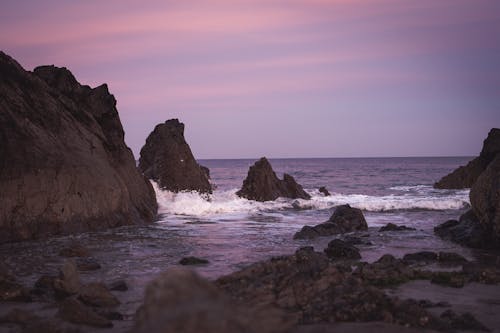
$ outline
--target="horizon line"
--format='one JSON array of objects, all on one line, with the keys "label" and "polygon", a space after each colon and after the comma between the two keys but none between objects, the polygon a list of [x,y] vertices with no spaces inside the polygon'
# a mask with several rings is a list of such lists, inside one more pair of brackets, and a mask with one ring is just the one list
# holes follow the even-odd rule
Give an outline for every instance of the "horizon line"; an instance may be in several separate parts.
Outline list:
[{"label": "horizon line", "polygon": [[387,159],[404,158],[474,158],[478,156],[474,155],[450,155],[444,156],[440,155],[430,156],[425,156],[420,156],[355,156],[347,157],[349,156],[329,157],[269,157],[265,156],[255,157],[247,157],[225,158],[194,158],[197,160],[257,160],[263,157],[272,160],[301,159],[372,159],[383,158]]}]

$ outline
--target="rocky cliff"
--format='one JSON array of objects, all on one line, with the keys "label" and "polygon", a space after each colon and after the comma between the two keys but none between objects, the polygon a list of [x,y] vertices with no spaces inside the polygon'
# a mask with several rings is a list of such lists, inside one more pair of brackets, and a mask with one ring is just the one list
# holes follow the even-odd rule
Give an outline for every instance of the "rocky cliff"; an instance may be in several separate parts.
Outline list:
[{"label": "rocky cliff", "polygon": [[209,172],[208,168],[200,166],[196,161],[184,137],[184,124],[175,119],[172,119],[156,126],[153,131],[148,137],[140,153],[139,167],[147,177],[159,183],[160,187],[167,190],[175,192],[184,191],[197,191],[201,193],[211,193],[212,190],[209,181]]},{"label": "rocky cliff", "polygon": [[79,84],[69,70],[52,66],[37,67],[33,72],[25,71],[17,62],[4,53],[0,53],[0,242],[37,238],[41,236],[100,229],[137,223],[150,222],[155,218],[157,206],[154,192],[150,184],[137,170],[132,152],[124,143],[124,134],[116,107],[116,101],[105,84],[93,89]]},{"label": "rocky cliff", "polygon": [[269,201],[277,199],[279,197],[310,199],[310,195],[303,190],[302,186],[297,183],[293,177],[287,174],[284,174],[284,179],[280,180],[276,175],[269,162],[264,156],[252,165],[249,169],[247,177],[244,181],[242,187],[237,193],[238,196],[257,201]]},{"label": "rocky cliff", "polygon": [[475,182],[482,173],[500,152],[500,129],[496,128],[492,128],[483,143],[483,147],[479,156],[470,161],[467,165],[461,166],[434,184],[434,187],[440,189],[452,189],[471,188]]}]

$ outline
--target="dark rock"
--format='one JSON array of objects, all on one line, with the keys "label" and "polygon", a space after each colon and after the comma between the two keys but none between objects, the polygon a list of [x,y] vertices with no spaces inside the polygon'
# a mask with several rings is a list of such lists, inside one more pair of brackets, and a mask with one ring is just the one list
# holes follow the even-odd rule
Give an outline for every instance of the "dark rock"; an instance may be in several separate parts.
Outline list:
[{"label": "dark rock", "polygon": [[350,232],[367,230],[368,228],[366,221],[361,210],[356,208],[352,208],[347,203],[346,205],[338,206],[328,221],[320,224],[313,227],[305,226],[294,235],[294,239],[309,239],[321,236],[328,236]]},{"label": "dark rock", "polygon": [[302,187],[297,183],[293,177],[287,174],[284,174],[284,179],[280,180],[276,175],[269,162],[265,157],[263,157],[249,168],[248,174],[241,189],[236,194],[241,197],[262,202],[274,200],[279,197],[283,197],[295,199],[299,198],[304,199],[310,199],[310,195],[305,192]]},{"label": "dark rock", "polygon": [[327,247],[324,251],[326,255],[330,258],[339,259],[349,259],[353,260],[362,259],[358,249],[354,246],[347,243],[339,239],[334,239],[328,243]]},{"label": "dark rock", "polygon": [[179,262],[179,264],[184,265],[195,265],[204,264],[208,264],[209,262],[208,260],[191,256],[190,257],[186,257],[182,258]]},{"label": "dark rock", "polygon": [[58,278],[53,281],[53,285],[56,297],[60,298],[64,298],[77,293],[80,289],[81,285],[79,274],[74,260],[70,259],[65,262],[60,270]]},{"label": "dark rock", "polygon": [[201,170],[204,172],[208,180],[209,178],[210,180],[210,172],[209,168],[202,165],[200,165]]},{"label": "dark rock", "polygon": [[15,278],[7,273],[1,272],[0,275],[0,301],[32,301],[28,290],[24,286],[17,282]]},{"label": "dark rock", "polygon": [[469,277],[471,281],[474,281],[479,283],[490,284],[500,284],[500,268],[486,264],[472,263],[464,263],[463,266],[463,272]]},{"label": "dark rock", "polygon": [[487,229],[480,224],[473,210],[469,210],[460,217],[459,221],[450,220],[434,228],[435,234],[444,239],[447,239],[463,245],[475,248],[489,248],[497,246],[495,237],[493,233],[488,231]]},{"label": "dark rock", "polygon": [[451,327],[455,330],[468,330],[481,331],[485,331],[489,332],[491,330],[485,326],[476,319],[473,315],[469,313],[465,313],[460,315],[457,314],[451,310],[447,310],[441,314],[440,318],[448,322]]},{"label": "dark rock", "polygon": [[22,327],[22,332],[31,333],[31,332],[48,333],[79,333],[80,331],[74,328],[69,328],[63,327],[60,323],[53,319],[42,318],[28,311],[20,309],[13,309],[4,316],[0,318],[0,323],[9,323],[18,325]]},{"label": "dark rock", "polygon": [[395,258],[394,256],[387,254],[382,256],[379,260],[371,264],[362,264],[357,267],[353,274],[362,279],[365,283],[376,286],[385,287],[399,284],[422,277],[419,272],[409,267],[403,260]]},{"label": "dark rock", "polygon": [[433,283],[445,286],[456,288],[461,288],[465,285],[466,281],[466,276],[461,272],[433,272],[432,278],[431,279],[431,283]]},{"label": "dark rock", "polygon": [[124,320],[124,316],[120,313],[116,311],[111,311],[107,309],[98,308],[93,310],[99,315],[109,320],[113,320],[112,321],[116,320],[120,321]]},{"label": "dark rock", "polygon": [[137,170],[132,152],[125,144],[123,131],[116,107],[116,101],[105,84],[93,89],[79,84],[67,69],[50,66],[37,67],[33,72],[27,72],[14,60],[0,51],[0,97],[0,181],[0,242],[30,239],[50,235],[101,229],[131,224],[150,222],[156,217],[157,204],[152,186]]},{"label": "dark rock", "polygon": [[200,277],[194,272],[177,266],[165,272],[147,286],[145,294],[144,303],[137,312],[133,332],[161,333],[178,332],[191,333],[204,332],[209,333],[256,332],[286,332],[290,327],[290,323],[281,312],[269,306],[265,306],[258,309],[237,304],[230,299],[210,282]]},{"label": "dark rock", "polygon": [[325,196],[329,196],[331,195],[329,191],[326,189],[327,188],[323,186],[319,188],[319,192],[323,194]]},{"label": "dark rock", "polygon": [[457,254],[458,253],[446,252],[439,252],[438,254],[438,258],[439,262],[443,263],[458,264],[462,264],[468,262],[468,260],[461,255]]},{"label": "dark rock", "polygon": [[75,244],[71,244],[71,245],[60,250],[59,255],[65,257],[86,257],[90,256],[90,252],[87,248],[80,244],[76,243]]},{"label": "dark rock", "polygon": [[91,308],[85,305],[76,299],[72,297],[67,298],[59,304],[59,309],[58,314],[62,319],[70,322],[76,324],[81,324],[95,327],[108,328],[113,327],[112,322],[104,317],[98,314]]},{"label": "dark rock", "polygon": [[104,284],[100,283],[90,283],[81,287],[78,294],[78,298],[84,303],[88,305],[99,307],[112,307],[116,306],[120,303],[118,299],[110,292]]},{"label": "dark rock", "polygon": [[350,235],[344,235],[343,237],[342,235],[342,240],[348,244],[353,245],[372,245],[374,244],[370,241],[365,240],[360,237],[358,237]]},{"label": "dark rock", "polygon": [[115,291],[126,291],[129,289],[127,284],[125,280],[118,280],[111,282],[108,286],[110,290]]},{"label": "dark rock", "polygon": [[438,260],[438,254],[434,252],[430,251],[422,251],[420,252],[412,253],[404,255],[403,260],[403,261],[408,263],[423,262],[434,262]]},{"label": "dark rock", "polygon": [[395,224],[391,223],[388,223],[388,224],[384,226],[379,229],[379,232],[396,231],[406,231],[415,230],[417,229],[409,227],[403,226],[399,226]]},{"label": "dark rock", "polygon": [[140,151],[139,167],[143,172],[145,176],[157,182],[161,188],[167,190],[175,192],[184,191],[197,191],[201,193],[211,193],[212,191],[209,181],[209,173],[206,168],[200,166],[196,161],[189,146],[186,142],[184,136],[184,124],[179,122],[178,119],[172,119],[157,125],[147,138],[145,144]]},{"label": "dark rock", "polygon": [[31,291],[31,295],[38,296],[42,301],[45,300],[45,301],[50,300],[55,296],[54,283],[57,278],[56,276],[51,276],[46,275],[42,276],[35,282],[34,287]]},{"label": "dark rock", "polygon": [[500,129],[496,128],[492,128],[487,137],[484,141],[482,150],[479,156],[471,161],[466,166],[462,166],[450,173],[434,184],[434,188],[447,189],[471,188],[479,177],[500,152]]},{"label": "dark rock", "polygon": [[97,270],[101,268],[101,265],[93,258],[77,258],[76,261],[77,269],[80,271],[92,271]]}]

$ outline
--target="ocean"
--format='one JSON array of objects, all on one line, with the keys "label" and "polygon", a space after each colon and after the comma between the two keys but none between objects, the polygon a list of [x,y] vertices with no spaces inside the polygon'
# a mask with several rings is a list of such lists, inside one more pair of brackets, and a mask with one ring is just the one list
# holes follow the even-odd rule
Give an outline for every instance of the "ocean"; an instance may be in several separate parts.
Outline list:
[{"label": "ocean", "polygon": [[[291,254],[300,246],[313,246],[321,252],[333,236],[311,240],[293,240],[293,236],[303,225],[315,225],[328,220],[336,205],[347,204],[362,209],[370,229],[361,233],[372,244],[359,246],[364,261],[374,261],[387,252],[399,257],[407,253],[424,250],[457,252],[469,258],[475,254],[470,250],[436,237],[433,233],[433,227],[450,219],[456,219],[470,207],[468,190],[437,190],[432,187],[433,183],[459,166],[467,163],[471,157],[413,158],[336,158],[314,159],[269,159],[280,179],[284,172],[291,174],[312,196],[311,200],[280,199],[273,202],[258,203],[237,197],[235,193],[240,187],[254,159],[224,160],[200,160],[199,162],[210,169],[211,180],[216,189],[210,198],[196,193],[172,193],[161,190],[154,184],[159,206],[159,219],[155,224],[144,226],[128,226],[110,230],[25,242],[0,245],[0,261],[4,261],[25,284],[31,285],[43,274],[55,274],[64,259],[58,256],[59,249],[76,240],[90,249],[93,257],[103,267],[99,270],[81,273],[83,281],[126,279],[131,291],[123,295],[125,300],[119,311],[131,317],[142,299],[144,286],[158,273],[174,265],[184,256],[195,256],[209,260],[209,264],[194,268],[201,274],[211,279],[227,274],[254,262],[279,255]],[[378,229],[389,222],[416,228],[412,231],[380,233]],[[323,185],[333,194],[326,198],[317,189]]]}]

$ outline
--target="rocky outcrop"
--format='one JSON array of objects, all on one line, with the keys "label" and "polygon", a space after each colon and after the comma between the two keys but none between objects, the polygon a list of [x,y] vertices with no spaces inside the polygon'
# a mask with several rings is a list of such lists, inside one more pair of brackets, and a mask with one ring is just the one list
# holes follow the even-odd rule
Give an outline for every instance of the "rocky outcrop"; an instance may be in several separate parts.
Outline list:
[{"label": "rocky outcrop", "polygon": [[283,180],[279,179],[274,172],[270,163],[265,157],[261,157],[254,165],[250,167],[246,179],[244,180],[242,188],[236,193],[238,196],[257,201],[271,201],[281,197],[296,199],[310,199],[310,195],[303,190],[302,186],[298,184],[292,176],[285,174]]},{"label": "rocky outcrop", "polygon": [[150,222],[155,218],[157,206],[152,186],[137,170],[132,152],[125,144],[123,130],[116,107],[116,100],[109,92],[106,84],[93,88],[79,84],[69,70],[52,66],[37,67],[33,72],[26,71],[14,60],[4,53],[0,53],[0,242],[37,238],[41,236],[93,230],[140,223]]},{"label": "rocky outcrop", "polygon": [[199,165],[196,161],[184,137],[184,124],[179,122],[178,119],[172,119],[161,124],[157,125],[147,138],[145,143],[140,152],[139,167],[145,176],[157,182],[161,188],[167,190],[175,192],[186,191],[197,191],[201,193],[211,193],[212,189],[209,180],[209,169]]},{"label": "rocky outcrop", "polygon": [[328,221],[312,227],[310,226],[305,226],[294,235],[294,239],[309,239],[321,236],[328,236],[350,232],[367,230],[368,227],[362,211],[359,209],[350,207],[350,205],[346,204],[337,207]]},{"label": "rocky outcrop", "polygon": [[210,282],[200,277],[192,271],[181,268],[170,268],[147,286],[145,294],[144,303],[137,312],[133,332],[161,333],[176,332],[192,333],[203,332],[209,333],[256,332],[286,332],[290,327],[290,323],[286,321],[281,312],[269,306],[262,307],[257,309],[237,304],[219,290]]},{"label": "rocky outcrop", "polygon": [[500,152],[500,129],[496,128],[492,128],[484,141],[482,150],[479,156],[471,161],[466,165],[458,168],[434,184],[434,188],[445,189],[452,189],[471,188],[478,178]]},{"label": "rocky outcrop", "polygon": [[413,228],[404,226],[400,226],[392,223],[389,223],[379,229],[379,232],[398,231],[413,231],[417,229]]}]

